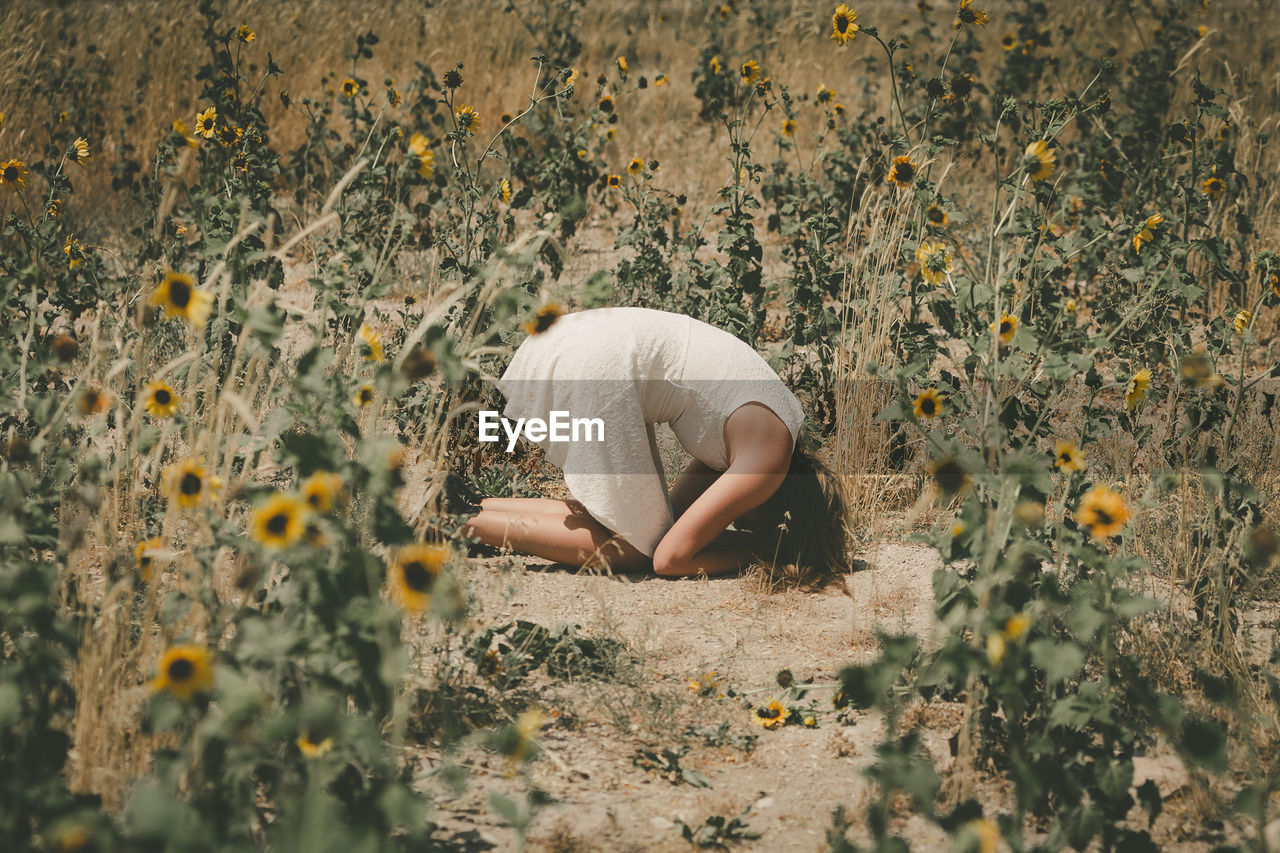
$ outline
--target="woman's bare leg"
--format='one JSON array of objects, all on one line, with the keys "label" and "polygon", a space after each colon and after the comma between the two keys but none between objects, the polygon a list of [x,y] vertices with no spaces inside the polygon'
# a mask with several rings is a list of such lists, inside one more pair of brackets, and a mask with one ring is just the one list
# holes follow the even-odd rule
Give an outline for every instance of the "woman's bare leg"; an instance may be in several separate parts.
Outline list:
[{"label": "woman's bare leg", "polygon": [[561,512],[512,513],[489,509],[487,505],[467,522],[464,533],[492,546],[508,546],[518,551],[569,565],[601,567],[606,565],[612,570],[626,572],[648,567],[649,559],[588,515],[562,502],[546,501],[542,503],[560,503],[567,508]]},{"label": "woman's bare leg", "polygon": [[561,500],[538,498],[491,498],[482,499],[481,506],[482,511],[494,511],[512,514],[556,514],[564,516],[576,512],[585,512],[577,502],[568,502]]}]

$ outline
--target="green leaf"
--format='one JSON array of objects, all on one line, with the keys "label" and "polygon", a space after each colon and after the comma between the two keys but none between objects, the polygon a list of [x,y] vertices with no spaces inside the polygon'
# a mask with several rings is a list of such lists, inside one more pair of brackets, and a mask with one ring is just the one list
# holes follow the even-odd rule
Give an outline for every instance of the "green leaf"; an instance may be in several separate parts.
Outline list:
[{"label": "green leaf", "polygon": [[1181,746],[1182,750],[1189,760],[1202,767],[1218,773],[1224,772],[1227,767],[1227,742],[1226,733],[1221,723],[1204,717],[1194,717],[1184,722]]},{"label": "green leaf", "polygon": [[1069,642],[1057,642],[1047,639],[1040,639],[1031,643],[1029,649],[1033,663],[1045,671],[1048,683],[1053,684],[1064,680],[1078,672],[1085,659],[1084,651],[1078,646]]}]

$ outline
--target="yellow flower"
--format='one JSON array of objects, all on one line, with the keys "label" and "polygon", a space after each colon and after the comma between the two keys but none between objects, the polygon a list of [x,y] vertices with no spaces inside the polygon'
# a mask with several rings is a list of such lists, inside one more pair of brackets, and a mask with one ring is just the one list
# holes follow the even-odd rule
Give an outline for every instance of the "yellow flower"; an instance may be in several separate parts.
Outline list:
[{"label": "yellow flower", "polygon": [[207,139],[212,138],[216,128],[217,114],[215,107],[210,107],[205,110],[197,114],[195,121],[195,133],[202,136]]},{"label": "yellow flower", "polygon": [[998,324],[992,324],[992,331],[997,334],[1000,346],[1007,346],[1014,336],[1018,326],[1018,318],[1005,312],[1002,316]]},{"label": "yellow flower", "polygon": [[600,98],[596,107],[603,113],[608,114],[613,112],[615,108],[614,99],[610,96],[607,95]]},{"label": "yellow flower", "polygon": [[588,152],[584,149],[577,149],[577,158],[581,160],[586,159]]},{"label": "yellow flower", "polygon": [[90,386],[83,391],[78,401],[78,408],[83,415],[99,414],[108,410],[114,401],[113,396],[108,392]]},{"label": "yellow flower", "polygon": [[916,251],[915,256],[917,261],[920,265],[921,276],[928,284],[936,286],[942,282],[950,272],[952,267],[952,254],[945,244],[940,241],[922,243]]},{"label": "yellow flower", "polygon": [[358,407],[363,407],[369,405],[373,401],[375,394],[375,390],[371,385],[365,384],[358,389],[353,396],[353,403]]},{"label": "yellow flower", "polygon": [[1073,298],[1067,298],[1063,304],[1063,309],[1064,313],[1069,313],[1074,314],[1077,310],[1077,301]]},{"label": "yellow flower", "polygon": [[82,137],[77,137],[72,144],[71,150],[76,161],[80,166],[84,167],[87,163],[90,157],[90,153],[89,146],[86,139]]},{"label": "yellow flower", "polygon": [[709,671],[700,675],[695,679],[691,679],[686,682],[692,692],[701,696],[717,696],[722,695],[720,692],[721,683],[720,679],[715,671]]},{"label": "yellow flower", "polygon": [[712,58],[709,63],[709,67],[713,75],[720,75],[722,68],[722,64],[721,57],[717,55]]},{"label": "yellow flower", "polygon": [[1019,44],[1016,35],[1011,32],[1006,32],[1001,39],[1001,45],[1005,51],[1011,51]]},{"label": "yellow flower", "polygon": [[256,37],[256,33],[246,24],[242,24],[238,27],[237,34],[238,40],[246,44],[253,41]]},{"label": "yellow flower", "polygon": [[834,113],[839,116],[845,116],[846,109],[844,105],[840,103],[835,103],[832,108]]},{"label": "yellow flower", "polygon": [[617,56],[616,63],[619,71],[626,75],[628,69],[628,65],[625,56]]},{"label": "yellow flower", "polygon": [[481,123],[480,117],[477,111],[472,107],[466,104],[460,105],[455,114],[459,129],[466,132],[471,133],[478,131]]},{"label": "yellow flower", "polygon": [[297,738],[295,742],[299,750],[304,757],[310,759],[317,758],[323,755],[332,748],[334,741],[332,737],[326,737],[318,741],[313,741],[313,735],[310,731],[306,731]]},{"label": "yellow flower", "polygon": [[977,848],[976,853],[996,853],[1000,848],[1001,835],[998,827],[992,820],[981,818],[968,822],[967,827],[977,841]]},{"label": "yellow flower", "polygon": [[606,138],[609,140],[615,140],[617,133],[616,128],[609,127],[606,133]]},{"label": "yellow flower", "polygon": [[791,711],[777,700],[773,700],[768,705],[758,706],[753,710],[752,721],[758,725],[767,728],[774,728],[785,723],[791,715]]},{"label": "yellow flower", "polygon": [[644,168],[644,162],[639,158],[634,158],[627,166],[627,172],[632,175],[637,175],[643,172]]},{"label": "yellow flower", "polygon": [[386,95],[388,105],[393,108],[398,108],[402,103],[402,95],[399,89],[393,87],[388,90]]},{"label": "yellow flower", "polygon": [[1073,442],[1065,441],[1056,441],[1054,466],[1068,473],[1083,471],[1086,467],[1083,454]]},{"label": "yellow flower", "polygon": [[857,13],[851,10],[847,4],[840,4],[835,10],[832,17],[832,31],[830,38],[842,46],[854,38],[859,28],[856,23]]},{"label": "yellow flower", "polygon": [[934,389],[928,389],[917,396],[913,402],[913,412],[917,418],[931,419],[941,414],[945,398]]},{"label": "yellow flower", "polygon": [[1053,175],[1056,164],[1056,153],[1049,148],[1046,140],[1037,140],[1026,147],[1023,159],[1023,166],[1030,178],[1034,181],[1045,180]]},{"label": "yellow flower", "polygon": [[938,204],[934,203],[926,211],[925,217],[929,226],[940,228],[946,226],[949,218],[947,212],[941,208]]},{"label": "yellow flower", "polygon": [[1226,189],[1226,185],[1221,179],[1216,176],[1211,176],[1203,182],[1203,192],[1211,198],[1216,199],[1220,197]]},{"label": "yellow flower", "polygon": [[427,139],[423,134],[415,132],[410,137],[408,146],[411,153],[420,158],[425,154],[429,152],[429,143]]},{"label": "yellow flower", "polygon": [[999,665],[1005,654],[1006,644],[1004,636],[999,633],[988,635],[986,642],[986,649],[988,660],[993,666]]},{"label": "yellow flower", "polygon": [[1125,403],[1126,409],[1132,411],[1145,399],[1151,382],[1152,374],[1150,369],[1144,368],[1133,374],[1127,385],[1125,393]]},{"label": "yellow flower", "polygon": [[566,79],[564,84],[565,88],[574,86],[579,76],[579,70],[577,67],[573,67],[570,73]]},{"label": "yellow flower", "polygon": [[429,180],[434,176],[434,166],[435,156],[433,151],[427,150],[419,156],[419,166],[417,172],[420,177]]},{"label": "yellow flower", "polygon": [[1006,621],[1003,633],[1006,639],[1012,641],[1017,641],[1026,634],[1031,625],[1031,618],[1024,613],[1018,612],[1012,616]]},{"label": "yellow flower", "polygon": [[540,307],[533,318],[524,324],[525,331],[530,335],[545,333],[564,312],[563,308],[558,303],[549,303]]},{"label": "yellow flower", "polygon": [[790,118],[784,120],[782,127],[782,132],[787,136],[793,136],[796,128],[796,122]]},{"label": "yellow flower", "polygon": [[272,549],[289,547],[300,540],[305,529],[304,516],[306,505],[293,496],[278,492],[254,511],[250,524],[250,534],[253,539]]},{"label": "yellow flower", "polygon": [[816,97],[816,102],[824,104],[833,101],[836,95],[834,91],[823,84],[820,84],[817,90]]},{"label": "yellow flower", "polygon": [[135,549],[135,554],[137,566],[144,581],[150,583],[152,578],[152,572],[154,564],[153,552],[164,547],[163,539],[156,537],[139,542]]},{"label": "yellow flower", "polygon": [[428,608],[434,586],[451,554],[449,548],[443,545],[419,544],[402,548],[390,570],[391,589],[393,597],[402,608],[411,612],[420,612]]},{"label": "yellow flower", "polygon": [[749,84],[754,83],[760,76],[760,67],[758,62],[753,59],[742,64],[740,68],[740,76],[743,82]]},{"label": "yellow flower", "polygon": [[1133,244],[1135,252],[1140,252],[1141,245],[1151,242],[1154,238],[1154,229],[1165,221],[1164,215],[1157,213],[1147,218],[1143,226],[1133,238]]},{"label": "yellow flower", "polygon": [[463,77],[458,67],[447,71],[442,74],[442,81],[445,87],[452,90],[462,87],[463,81]]},{"label": "yellow flower", "polygon": [[890,169],[886,178],[887,182],[895,183],[902,188],[909,188],[916,175],[917,170],[915,166],[907,155],[901,155],[894,158]]},{"label": "yellow flower", "polygon": [[340,475],[321,471],[313,474],[302,483],[300,490],[302,498],[309,508],[316,513],[327,513],[332,509],[342,493],[343,481]]},{"label": "yellow flower", "polygon": [[341,89],[343,95],[349,98],[354,98],[360,91],[360,84],[352,78],[345,78],[342,84]]},{"label": "yellow flower", "polygon": [[160,660],[156,677],[151,681],[151,688],[155,693],[165,689],[181,701],[188,702],[197,694],[207,691],[213,685],[213,671],[210,652],[205,648],[189,645],[178,645],[168,649]]},{"label": "yellow flower", "polygon": [[380,334],[365,323],[360,328],[358,334],[358,347],[361,357],[366,361],[381,362],[385,360]]},{"label": "yellow flower", "polygon": [[1118,535],[1131,518],[1132,513],[1121,495],[1104,486],[1096,486],[1082,496],[1077,513],[1077,520],[1088,529],[1095,539],[1105,539]]},{"label": "yellow flower", "polygon": [[183,137],[185,144],[190,148],[198,148],[198,142],[184,122],[180,119],[174,119],[172,126],[173,131]]},{"label": "yellow flower", "polygon": [[47,207],[47,215],[51,218],[56,218],[62,214],[62,200],[54,198]]},{"label": "yellow flower", "polygon": [[507,178],[500,179],[500,190],[502,199],[505,204],[510,204],[512,196],[512,191],[510,182]]},{"label": "yellow flower", "polygon": [[157,418],[165,418],[177,413],[179,406],[179,400],[174,393],[172,387],[162,380],[156,380],[145,388],[144,405],[148,413]]},{"label": "yellow flower", "polygon": [[80,242],[69,234],[66,238],[63,250],[68,259],[68,270],[74,270],[81,266],[82,262],[82,251]]},{"label": "yellow flower", "polygon": [[243,128],[232,125],[225,125],[216,132],[219,143],[225,147],[230,147],[236,145],[241,139],[244,133]]},{"label": "yellow flower", "polygon": [[212,295],[195,287],[194,279],[188,274],[169,270],[151,296],[151,305],[164,308],[166,316],[183,318],[197,328],[202,327],[207,320],[212,309],[213,299]]},{"label": "yellow flower", "polygon": [[204,496],[211,494],[213,485],[199,459],[192,457],[175,466],[171,466],[168,477],[169,487],[169,498],[176,501],[181,509],[191,509],[198,505]]},{"label": "yellow flower", "polygon": [[961,0],[957,12],[960,23],[967,24],[976,24],[984,26],[990,22],[990,18],[986,11],[972,8],[973,0]]},{"label": "yellow flower", "polygon": [[0,185],[12,191],[16,191],[25,185],[28,171],[24,162],[16,159],[12,159],[0,165]]},{"label": "yellow flower", "polygon": [[1240,310],[1233,320],[1233,328],[1237,334],[1242,335],[1244,331],[1250,324],[1252,317],[1251,312],[1247,310]]},{"label": "yellow flower", "polygon": [[546,722],[546,715],[538,708],[529,708],[518,715],[513,724],[500,732],[495,739],[495,746],[514,763],[531,759],[536,755],[538,748],[535,739]]}]

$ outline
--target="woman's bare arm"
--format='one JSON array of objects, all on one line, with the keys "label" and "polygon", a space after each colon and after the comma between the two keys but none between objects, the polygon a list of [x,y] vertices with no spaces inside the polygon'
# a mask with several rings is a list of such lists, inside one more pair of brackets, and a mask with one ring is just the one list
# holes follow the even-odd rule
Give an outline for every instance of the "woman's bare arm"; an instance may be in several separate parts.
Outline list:
[{"label": "woman's bare arm", "polygon": [[722,473],[693,458],[680,475],[671,489],[670,496],[674,516],[677,520],[715,481]]}]

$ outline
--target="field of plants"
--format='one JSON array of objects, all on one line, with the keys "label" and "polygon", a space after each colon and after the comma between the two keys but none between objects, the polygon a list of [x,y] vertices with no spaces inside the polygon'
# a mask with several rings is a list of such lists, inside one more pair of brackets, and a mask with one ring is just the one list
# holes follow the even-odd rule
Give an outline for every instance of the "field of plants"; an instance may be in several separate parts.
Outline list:
[{"label": "field of plants", "polygon": [[[7,850],[927,850],[1280,851],[1280,346],[1279,29],[1270,0],[746,2],[534,0],[470,3],[154,0],[94,4],[14,0],[0,14],[0,309],[0,848]],[[565,494],[557,471],[527,446],[511,456],[476,443],[476,410],[502,407],[493,383],[520,342],[574,309],[637,304],[692,315],[753,342],[805,404],[809,429],[846,488],[852,575],[826,578],[789,565],[757,565],[740,577],[678,581],[559,567],[478,546],[460,532],[473,498]]]}]

